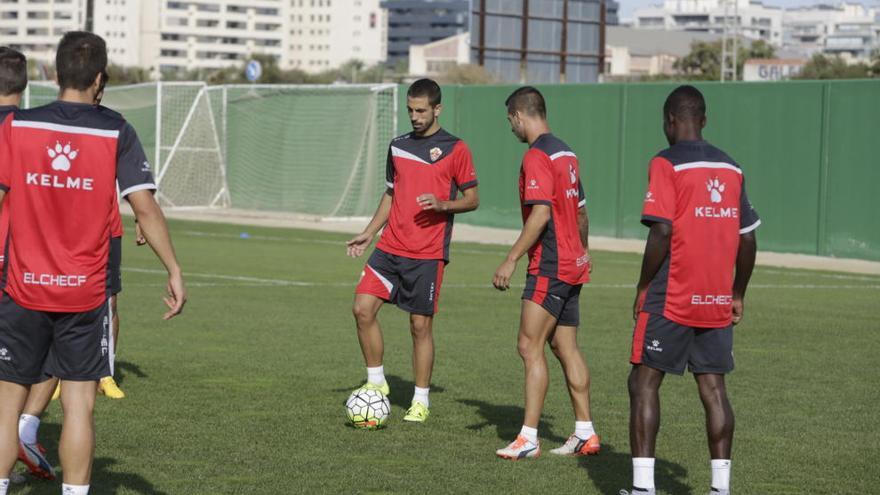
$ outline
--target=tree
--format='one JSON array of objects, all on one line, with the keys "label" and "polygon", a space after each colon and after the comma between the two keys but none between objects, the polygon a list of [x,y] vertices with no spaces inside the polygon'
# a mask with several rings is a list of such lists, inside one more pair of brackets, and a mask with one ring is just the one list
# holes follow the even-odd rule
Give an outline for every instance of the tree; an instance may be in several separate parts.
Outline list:
[{"label": "tree", "polygon": [[[696,80],[719,80],[721,73],[722,44],[720,40],[711,42],[696,41],[692,43],[690,53],[675,62],[674,67],[685,79]],[[741,80],[744,62],[749,59],[763,59],[772,58],[776,55],[774,47],[761,40],[757,40],[746,46],[739,45],[737,52],[737,75]]]},{"label": "tree", "polygon": [[149,72],[147,69],[140,67],[127,67],[114,64],[109,64],[107,67],[107,72],[109,76],[109,84],[113,85],[136,84],[146,82],[151,80]]},{"label": "tree", "polygon": [[822,54],[815,54],[807,63],[796,77],[798,79],[855,79],[871,77],[871,68],[866,64],[861,62],[853,64],[848,64],[846,60],[838,56],[826,56]]}]

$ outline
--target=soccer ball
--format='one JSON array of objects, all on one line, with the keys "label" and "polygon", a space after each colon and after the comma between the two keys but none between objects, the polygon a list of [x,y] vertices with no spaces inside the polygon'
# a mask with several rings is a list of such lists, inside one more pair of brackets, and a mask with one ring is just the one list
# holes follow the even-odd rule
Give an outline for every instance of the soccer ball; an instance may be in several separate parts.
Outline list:
[{"label": "soccer ball", "polygon": [[351,393],[345,405],[346,413],[348,419],[355,428],[372,430],[382,428],[390,415],[390,403],[387,397],[379,391],[363,388],[361,388]]}]

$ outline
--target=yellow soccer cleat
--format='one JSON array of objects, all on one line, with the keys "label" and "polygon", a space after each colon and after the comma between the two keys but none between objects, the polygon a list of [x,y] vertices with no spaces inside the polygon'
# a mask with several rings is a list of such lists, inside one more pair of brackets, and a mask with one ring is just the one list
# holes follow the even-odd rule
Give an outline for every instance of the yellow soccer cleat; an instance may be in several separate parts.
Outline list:
[{"label": "yellow soccer cleat", "polygon": [[413,401],[403,420],[409,422],[417,422],[421,423],[425,422],[429,415],[429,411],[428,407],[421,402],[417,401]]},{"label": "yellow soccer cleat", "polygon": [[386,380],[380,385],[366,381],[362,386],[357,389],[373,390],[381,392],[383,395],[388,396],[390,395],[390,388]]},{"label": "yellow soccer cleat", "polygon": [[121,399],[125,398],[125,393],[120,389],[112,376],[107,376],[100,380],[98,389],[100,393],[112,399]]}]

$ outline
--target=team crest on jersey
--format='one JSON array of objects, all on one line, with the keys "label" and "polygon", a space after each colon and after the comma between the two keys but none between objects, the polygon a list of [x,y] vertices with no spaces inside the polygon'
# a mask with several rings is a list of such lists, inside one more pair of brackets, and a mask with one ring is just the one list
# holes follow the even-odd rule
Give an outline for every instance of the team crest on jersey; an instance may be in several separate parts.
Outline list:
[{"label": "team crest on jersey", "polygon": [[52,159],[51,166],[53,170],[60,171],[70,171],[72,161],[76,159],[78,155],[78,150],[72,150],[70,142],[63,146],[57,140],[54,147],[47,147],[47,154]]},{"label": "team crest on jersey", "polygon": [[439,159],[443,152],[442,151],[439,147],[435,147],[430,150],[430,157],[432,161],[435,161]]},{"label": "team crest on jersey", "polygon": [[713,179],[710,179],[707,183],[707,189],[710,194],[710,199],[712,203],[718,203],[722,202],[722,194],[725,189],[725,183],[721,183],[717,177]]},{"label": "team crest on jersey", "polygon": [[574,167],[572,163],[570,163],[569,166],[569,170],[570,180],[572,184],[576,183],[577,179],[577,175],[575,171]]},{"label": "team crest on jersey", "polygon": [[4,348],[0,348],[0,361],[11,361],[12,359],[10,353],[7,348],[3,347]]}]

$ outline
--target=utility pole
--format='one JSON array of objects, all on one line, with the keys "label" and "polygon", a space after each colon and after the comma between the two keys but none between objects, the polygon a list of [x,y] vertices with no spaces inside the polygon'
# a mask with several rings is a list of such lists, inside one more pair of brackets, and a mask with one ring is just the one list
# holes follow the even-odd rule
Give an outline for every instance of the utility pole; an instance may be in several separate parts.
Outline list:
[{"label": "utility pole", "polygon": [[740,21],[738,13],[738,0],[721,0],[724,5],[724,16],[722,36],[722,48],[720,78],[721,82],[737,80],[737,70],[738,64],[737,60],[739,43],[739,31]]}]

